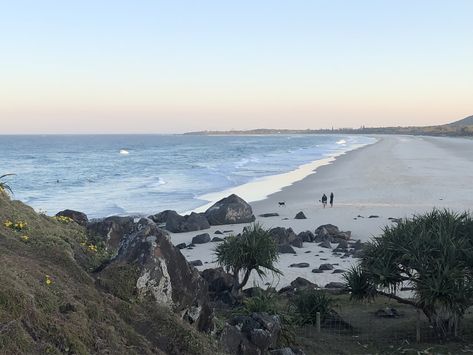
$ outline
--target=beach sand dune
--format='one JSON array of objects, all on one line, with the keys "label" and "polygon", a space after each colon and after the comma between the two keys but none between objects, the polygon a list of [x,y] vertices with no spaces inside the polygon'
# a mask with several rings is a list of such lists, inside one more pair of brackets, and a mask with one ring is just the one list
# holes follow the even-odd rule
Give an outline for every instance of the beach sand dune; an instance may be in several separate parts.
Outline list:
[{"label": "beach sand dune", "polygon": [[[351,152],[339,157],[331,164],[319,167],[316,172],[261,201],[251,202],[255,215],[266,213],[277,212],[279,217],[257,218],[267,227],[291,227],[296,233],[307,230],[313,231],[320,225],[330,223],[336,225],[342,230],[352,230],[352,238],[366,241],[382,232],[382,227],[391,223],[390,218],[404,218],[436,208],[446,208],[458,211],[470,210],[473,205],[473,140],[462,138],[407,136],[377,136],[378,142]],[[357,261],[353,258],[343,259],[332,255],[331,250],[320,248],[314,243],[305,243],[303,248],[296,248],[297,255],[281,255],[278,264],[284,275],[274,279],[270,276],[265,280],[253,279],[249,286],[255,283],[261,285],[268,283],[279,288],[284,287],[298,276],[304,277],[322,286],[331,281],[341,281],[342,275],[326,271],[322,274],[314,274],[311,270],[323,263],[339,264],[334,268],[346,269]],[[201,260],[204,264],[200,269],[215,267],[213,251],[217,244],[209,243],[190,249],[184,249],[183,252],[189,260]],[[319,201],[323,193],[329,194],[335,193],[334,207],[323,208]],[[192,237],[198,233],[172,234],[172,239],[175,244],[183,242],[190,243]],[[230,230],[238,234],[245,225],[228,226],[213,227],[208,231],[212,237],[215,230]],[[292,263],[308,262],[311,266],[301,269],[289,267]],[[303,211],[307,219],[293,219],[299,211]],[[285,201],[286,207],[279,207],[279,201]]]}]

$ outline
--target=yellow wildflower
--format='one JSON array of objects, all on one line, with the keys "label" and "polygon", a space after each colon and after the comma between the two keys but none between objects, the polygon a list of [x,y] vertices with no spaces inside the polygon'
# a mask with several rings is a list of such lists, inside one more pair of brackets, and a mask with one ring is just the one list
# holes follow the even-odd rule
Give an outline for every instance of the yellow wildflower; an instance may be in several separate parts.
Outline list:
[{"label": "yellow wildflower", "polygon": [[45,275],[45,282],[48,286],[52,284],[52,281],[50,277],[48,276],[50,275]]},{"label": "yellow wildflower", "polygon": [[29,236],[25,235],[21,236],[20,239],[24,241],[28,241],[29,240]]}]

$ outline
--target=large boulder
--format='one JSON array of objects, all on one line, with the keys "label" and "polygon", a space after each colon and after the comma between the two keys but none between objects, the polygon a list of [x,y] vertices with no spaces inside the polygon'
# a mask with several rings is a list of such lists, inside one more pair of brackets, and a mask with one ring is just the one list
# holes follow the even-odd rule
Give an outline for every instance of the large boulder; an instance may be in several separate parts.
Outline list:
[{"label": "large boulder", "polygon": [[280,245],[287,244],[291,244],[296,238],[297,240],[297,236],[294,231],[290,228],[279,227],[275,227],[275,228],[270,229],[269,233],[277,244]]},{"label": "large boulder", "polygon": [[173,233],[177,233],[195,231],[202,230],[210,228],[209,222],[206,217],[202,214],[193,212],[189,215],[183,216],[174,211],[168,211],[166,218],[166,222],[165,229]]},{"label": "large boulder", "polygon": [[149,216],[148,218],[158,224],[164,224],[167,222],[168,216],[177,212],[173,210],[166,210],[164,211],[163,211],[154,215]]},{"label": "large boulder", "polygon": [[303,212],[301,211],[299,212],[298,212],[294,218],[297,219],[307,219],[307,218]]},{"label": "large boulder", "polygon": [[236,195],[233,194],[219,201],[212,206],[205,212],[205,216],[210,224],[211,225],[237,224],[238,223],[249,223],[255,221],[255,217],[252,210],[251,206],[242,199]]},{"label": "large boulder", "polygon": [[334,225],[330,224],[326,224],[318,227],[315,231],[315,235],[317,235],[322,232],[323,232],[323,228],[329,235],[335,235],[339,233],[340,231],[338,227]]},{"label": "large boulder", "polygon": [[299,238],[304,242],[313,242],[315,239],[314,233],[313,233],[310,231],[305,231],[298,234],[298,238]]},{"label": "large boulder", "polygon": [[66,210],[61,211],[56,214],[56,217],[67,217],[71,219],[78,224],[85,227],[88,223],[88,218],[86,214],[78,211],[66,209]]},{"label": "large boulder", "polygon": [[104,241],[107,251],[111,252],[113,256],[118,251],[125,236],[129,235],[137,231],[140,224],[136,224],[133,217],[128,217],[112,216],[101,220],[97,220],[89,223],[87,229],[89,236],[96,237]]},{"label": "large boulder", "polygon": [[213,327],[213,315],[209,303],[207,282],[202,278],[197,270],[189,264],[177,248],[172,245],[166,232],[160,229],[152,222],[148,220],[147,224],[143,222],[138,230],[125,238],[116,257],[97,274],[97,283],[107,291],[121,298],[136,300],[140,302],[151,302],[168,307],[178,314],[185,320],[194,325],[201,331],[210,331]]},{"label": "large boulder", "polygon": [[295,250],[289,245],[288,244],[278,245],[278,253],[283,254],[296,254]]},{"label": "large boulder", "polygon": [[202,234],[196,235],[192,240],[192,244],[203,244],[207,243],[211,241],[210,235],[208,233],[204,233]]}]

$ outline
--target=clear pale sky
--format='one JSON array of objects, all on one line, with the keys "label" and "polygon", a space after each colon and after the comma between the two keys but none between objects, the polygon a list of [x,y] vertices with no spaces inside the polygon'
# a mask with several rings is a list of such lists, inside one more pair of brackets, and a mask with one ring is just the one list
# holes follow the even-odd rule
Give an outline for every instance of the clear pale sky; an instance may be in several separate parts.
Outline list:
[{"label": "clear pale sky", "polygon": [[310,128],[441,124],[473,114],[473,0],[444,0],[341,1],[337,0],[250,0],[227,1],[190,0],[186,1],[102,0],[59,1],[37,0],[0,0],[0,133],[163,133],[205,129]]}]

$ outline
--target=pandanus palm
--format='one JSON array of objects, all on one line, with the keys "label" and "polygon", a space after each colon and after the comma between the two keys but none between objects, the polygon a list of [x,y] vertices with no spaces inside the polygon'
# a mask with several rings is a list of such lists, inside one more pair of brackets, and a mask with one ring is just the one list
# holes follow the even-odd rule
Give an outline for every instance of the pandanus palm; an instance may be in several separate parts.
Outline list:
[{"label": "pandanus palm", "polygon": [[[382,235],[373,239],[366,247],[359,266],[352,268],[345,276],[347,287],[351,293],[352,298],[361,299],[373,297],[380,294],[413,306],[422,310],[439,336],[444,338],[453,334],[458,323],[469,306],[473,304],[473,219],[468,213],[456,213],[446,210],[432,210],[434,211],[407,220],[403,220],[394,226],[385,227]],[[396,292],[402,284],[413,288],[413,298],[400,297]]]},{"label": "pandanus palm", "polygon": [[[238,296],[243,288],[248,282],[251,272],[254,271],[261,277],[265,276],[268,271],[279,274],[280,272],[274,265],[278,258],[277,245],[267,230],[257,223],[245,228],[241,236],[231,236],[225,239],[216,249],[217,262],[228,272],[232,274],[234,281],[232,292],[234,296]],[[240,273],[243,277],[240,282]]]}]

